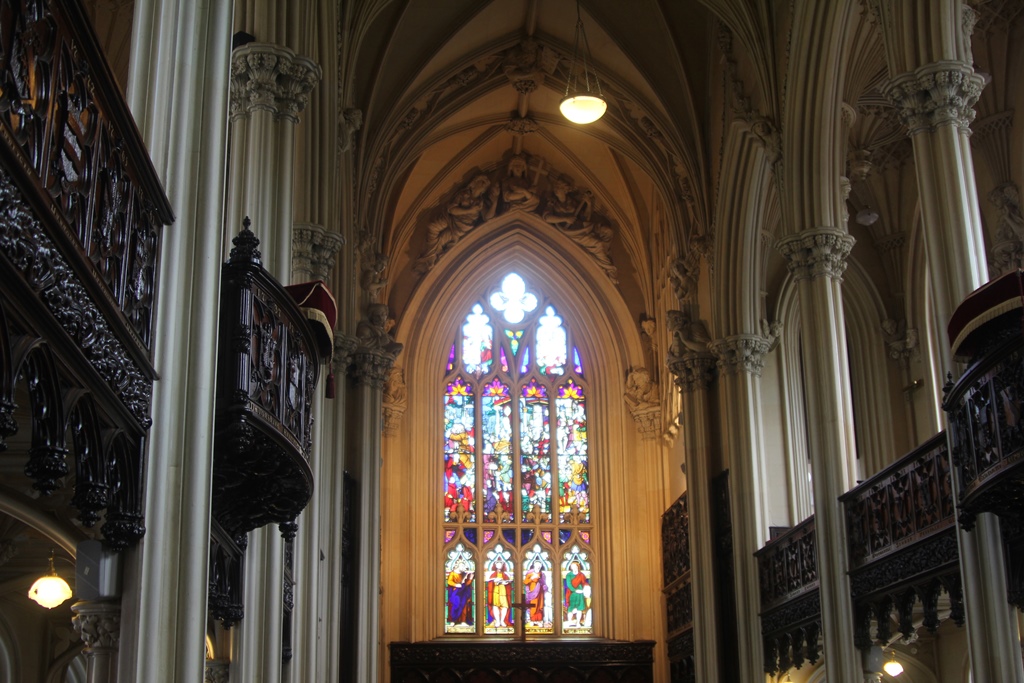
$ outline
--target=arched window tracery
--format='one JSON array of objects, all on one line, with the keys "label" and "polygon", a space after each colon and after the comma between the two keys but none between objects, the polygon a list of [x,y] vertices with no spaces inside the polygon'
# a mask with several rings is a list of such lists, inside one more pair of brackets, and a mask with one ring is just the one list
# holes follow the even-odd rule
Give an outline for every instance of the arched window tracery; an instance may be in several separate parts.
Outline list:
[{"label": "arched window tracery", "polygon": [[468,307],[448,354],[444,384],[443,512],[444,532],[444,634],[507,637],[518,635],[593,635],[595,608],[601,607],[592,585],[591,502],[587,402],[588,388],[583,361],[570,326],[559,314],[558,302],[546,297],[516,273],[508,273],[494,290]]}]

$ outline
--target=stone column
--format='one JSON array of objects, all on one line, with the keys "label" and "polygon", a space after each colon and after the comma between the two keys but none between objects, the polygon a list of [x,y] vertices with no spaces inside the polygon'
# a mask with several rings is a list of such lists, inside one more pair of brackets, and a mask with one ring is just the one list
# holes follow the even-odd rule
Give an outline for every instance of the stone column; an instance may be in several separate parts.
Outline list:
[{"label": "stone column", "polygon": [[787,261],[799,291],[809,454],[812,468],[819,586],[826,667],[832,680],[855,680],[862,679],[861,657],[854,644],[852,602],[847,572],[848,566],[845,520],[838,498],[854,484],[850,467],[855,458],[845,326],[840,285],[854,239],[838,228],[815,228],[789,236],[779,242],[778,248]]},{"label": "stone column", "polygon": [[[960,0],[873,0],[873,9],[882,29],[891,81],[885,89],[886,96],[899,109],[913,145],[924,234],[939,328],[943,330],[956,306],[971,292],[989,280],[972,154],[968,141],[976,103],[985,84],[985,77],[974,71],[970,39],[977,13]],[[1020,651],[1019,632],[1014,609],[1007,603],[1003,545],[996,516],[982,513],[972,532],[958,531],[972,673],[975,681],[1024,682],[1021,657],[1006,654]],[[955,369],[949,348],[941,346],[943,368]]]},{"label": "stone column", "polygon": [[231,3],[184,0],[136,0],[127,91],[132,112],[177,217],[173,226],[163,233],[159,277],[159,302],[154,332],[154,362],[160,378],[153,387],[154,423],[147,438],[146,485],[146,536],[137,549],[127,552],[122,600],[124,625],[118,667],[121,681],[198,681],[203,676],[210,521],[215,366],[223,234],[217,227],[223,220],[231,19]]},{"label": "stone column", "polygon": [[361,321],[357,327],[358,346],[353,353],[349,370],[354,385],[351,397],[350,452],[354,454],[354,474],[359,482],[357,588],[358,598],[356,620],[360,630],[356,635],[356,672],[354,681],[377,681],[381,670],[380,615],[380,539],[382,399],[383,388],[402,346],[391,338],[386,329],[388,310],[385,304],[370,304],[367,308],[367,320]]},{"label": "stone column", "polygon": [[[324,367],[313,403],[313,439],[309,462],[314,478],[314,495],[299,518],[294,550],[295,605],[292,626],[293,657],[285,678],[292,681],[328,680],[321,657],[326,650],[337,656],[337,640],[330,641],[325,638],[325,613],[340,607],[329,601],[330,589],[323,576],[325,568],[323,530],[341,529],[341,519],[331,519],[332,501],[341,495],[342,488],[333,483],[335,462],[342,458],[333,447],[333,420],[336,402],[344,403],[344,392],[338,392],[335,399],[324,399],[328,368]],[[315,225],[296,225],[293,237],[292,282],[319,280],[330,282],[337,252],[344,242],[342,236]],[[347,364],[334,353],[333,368],[345,368]],[[335,643],[333,647],[325,648],[327,642]]]},{"label": "stone column", "polygon": [[235,49],[231,58],[231,135],[227,222],[226,228],[230,236],[238,231],[245,216],[251,217],[253,231],[260,240],[265,269],[287,284],[291,263],[293,208],[293,177],[295,126],[313,88],[320,79],[321,70],[312,60],[299,56],[288,48],[270,44],[252,42]]},{"label": "stone column", "polygon": [[[760,378],[770,341],[759,335],[739,334],[711,342],[708,347],[716,357],[719,374],[719,409],[722,419],[722,450],[727,455],[730,474],[731,500],[730,504],[733,527],[734,584],[736,604],[740,609],[749,609],[760,604],[760,587],[758,570],[754,554],[767,539],[766,477],[764,467],[762,400]],[[759,620],[748,613],[737,614],[737,641],[739,680],[752,682],[765,680],[763,646]]]},{"label": "stone column", "polygon": [[707,683],[717,683],[719,670],[717,635],[717,619],[715,607],[716,583],[714,568],[714,546],[711,504],[709,460],[712,452],[710,386],[715,376],[716,358],[710,353],[691,352],[680,355],[668,355],[668,366],[681,392],[682,404],[680,419],[687,473],[687,489],[690,524],[689,534],[694,628],[695,679]]},{"label": "stone column", "polygon": [[86,683],[113,683],[117,681],[117,664],[120,634],[121,606],[119,601],[85,601],[77,603],[71,607],[75,615],[72,619],[74,627],[86,646],[84,650],[87,661]]}]

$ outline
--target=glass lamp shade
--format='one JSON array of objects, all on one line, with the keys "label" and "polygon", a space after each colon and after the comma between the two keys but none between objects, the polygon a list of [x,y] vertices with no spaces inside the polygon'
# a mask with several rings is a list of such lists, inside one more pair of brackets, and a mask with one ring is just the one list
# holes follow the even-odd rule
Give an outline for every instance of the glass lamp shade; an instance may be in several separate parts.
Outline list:
[{"label": "glass lamp shade", "polygon": [[904,669],[902,665],[895,660],[895,654],[892,659],[883,665],[883,669],[889,676],[897,676],[903,673]]},{"label": "glass lamp shade", "polygon": [[574,123],[581,124],[591,123],[601,118],[607,110],[607,102],[597,95],[583,94],[581,95],[567,96],[560,102],[560,109],[565,118]]},{"label": "glass lamp shade", "polygon": [[29,597],[45,608],[51,609],[63,603],[73,595],[68,583],[54,573],[42,577],[35,581],[28,593]]}]

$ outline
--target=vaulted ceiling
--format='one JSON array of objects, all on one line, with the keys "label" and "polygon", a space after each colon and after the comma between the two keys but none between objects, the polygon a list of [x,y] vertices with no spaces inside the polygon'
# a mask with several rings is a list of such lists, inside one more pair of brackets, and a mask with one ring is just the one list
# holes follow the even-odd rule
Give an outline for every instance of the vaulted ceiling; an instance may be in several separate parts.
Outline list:
[{"label": "vaulted ceiling", "polygon": [[410,268],[423,251],[427,224],[442,211],[454,193],[480,171],[500,178],[512,154],[522,153],[530,160],[529,178],[543,194],[555,176],[568,176],[580,190],[593,192],[595,208],[613,227],[612,251],[624,292],[644,290],[645,284],[630,279],[631,271],[651,272],[652,246],[664,256],[669,245],[651,243],[667,233],[682,236],[706,209],[701,202],[708,184],[709,61],[713,30],[711,16],[698,2],[587,0],[579,8],[597,74],[610,109],[596,124],[570,124],[558,111],[572,54],[577,12],[575,0],[454,0],[450,2],[411,1],[363,3],[348,23],[351,50],[343,55],[341,81],[351,84],[342,105],[362,111],[358,146],[360,219],[363,226],[381,236],[380,245],[389,256],[398,291],[414,286],[416,277]]}]

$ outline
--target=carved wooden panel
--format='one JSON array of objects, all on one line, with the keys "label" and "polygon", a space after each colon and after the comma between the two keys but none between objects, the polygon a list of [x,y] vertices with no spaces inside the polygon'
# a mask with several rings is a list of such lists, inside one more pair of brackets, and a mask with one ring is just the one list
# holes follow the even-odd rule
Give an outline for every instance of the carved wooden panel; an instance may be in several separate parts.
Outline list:
[{"label": "carved wooden panel", "polygon": [[218,366],[213,503],[214,516],[232,536],[271,523],[281,524],[284,534],[295,533],[291,523],[308,502],[313,490],[312,474],[308,462],[311,439],[313,394],[319,373],[319,352],[310,325],[283,288],[262,268],[257,240],[247,226],[235,239],[229,260],[224,266],[221,305],[221,328]]},{"label": "carved wooden panel", "polygon": [[772,674],[800,667],[806,662],[815,663],[820,655],[819,639],[821,631],[820,600],[815,537],[816,531],[814,516],[779,535],[756,553],[760,578],[761,618],[766,673]]},{"label": "carved wooden panel", "polygon": [[673,683],[693,681],[694,673],[694,651],[692,593],[690,564],[689,519],[686,492],[662,515],[662,554],[667,625],[669,666]]},{"label": "carved wooden panel", "polygon": [[531,681],[542,683],[653,683],[653,641],[628,642],[589,640],[585,642],[577,641],[459,643],[438,641],[418,643],[390,643],[391,683],[474,683],[481,681],[516,683]]},{"label": "carved wooden panel", "polygon": [[[38,491],[49,495],[66,481],[74,481],[73,503],[84,526],[93,526],[103,519],[102,533],[107,546],[121,550],[144,535],[143,475],[146,431],[150,425],[152,383],[155,377],[150,355],[160,229],[174,219],[140,137],[92,33],[90,24],[77,0],[0,0],[0,451],[19,428],[32,431],[25,471]],[[31,424],[15,424],[15,386],[25,383]]]}]

